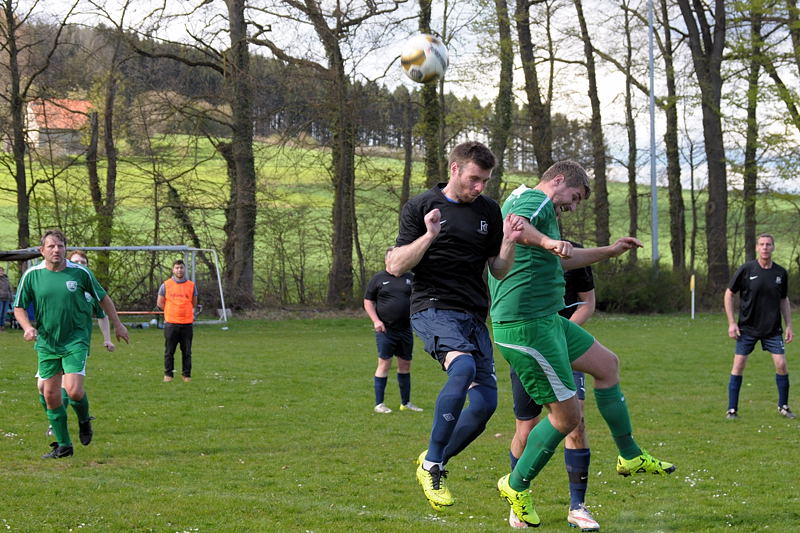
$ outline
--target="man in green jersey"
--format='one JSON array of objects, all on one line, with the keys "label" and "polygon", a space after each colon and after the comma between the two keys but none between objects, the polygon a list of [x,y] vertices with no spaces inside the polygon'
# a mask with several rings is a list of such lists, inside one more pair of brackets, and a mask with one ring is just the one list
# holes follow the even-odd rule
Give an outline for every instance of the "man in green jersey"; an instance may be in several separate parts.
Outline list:
[{"label": "man in green jersey", "polygon": [[[61,230],[47,230],[41,240],[40,251],[45,261],[25,271],[20,282],[14,305],[15,317],[23,330],[23,336],[26,341],[35,341],[35,348],[38,354],[38,374],[44,381],[43,392],[47,409],[47,415],[57,442],[51,445],[53,449],[42,458],[59,458],[73,455],[73,448],[67,424],[66,410],[61,397],[62,383],[78,416],[80,442],[86,446],[91,442],[92,430],[88,397],[84,390],[85,365],[91,339],[93,302],[97,301],[113,323],[117,339],[128,341],[128,331],[120,321],[113,303],[90,271],[84,267],[66,260],[66,239]],[[34,329],[25,309],[31,302],[34,306],[36,325]]]},{"label": "man in green jersey", "polygon": [[520,519],[535,527],[540,521],[532,504],[528,486],[550,458],[561,440],[577,426],[581,416],[572,369],[593,375],[597,407],[610,429],[619,451],[617,473],[626,476],[636,473],[668,474],[675,470],[674,465],[653,458],[634,441],[628,410],[619,385],[619,363],[616,355],[598,342],[580,326],[557,314],[564,306],[564,269],[578,268],[619,255],[641,244],[636,238],[624,237],[609,246],[593,248],[573,248],[568,241],[561,240],[556,213],[573,211],[590,193],[588,176],[582,166],[570,161],[563,161],[555,164],[544,173],[539,184],[533,190],[523,185],[516,189],[505,202],[502,209],[503,216],[518,215],[526,220],[522,237],[518,241],[513,268],[502,280],[489,276],[489,286],[492,298],[491,315],[495,342],[520,379],[526,391],[534,401],[547,407],[549,414],[531,432],[524,450],[512,472],[498,480],[498,489]]}]

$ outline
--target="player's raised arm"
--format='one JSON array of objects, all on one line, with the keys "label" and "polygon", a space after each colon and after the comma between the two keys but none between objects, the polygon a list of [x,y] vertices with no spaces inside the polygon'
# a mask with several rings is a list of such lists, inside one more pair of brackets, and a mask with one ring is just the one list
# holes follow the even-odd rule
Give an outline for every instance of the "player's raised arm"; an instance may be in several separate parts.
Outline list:
[{"label": "player's raised arm", "polygon": [[441,229],[441,214],[439,209],[433,209],[425,215],[424,220],[426,232],[409,244],[395,247],[388,255],[386,262],[387,272],[395,276],[399,276],[413,269],[420,261],[438,235]]},{"label": "player's raised arm", "polygon": [[570,258],[562,259],[562,266],[564,270],[569,270],[586,266],[607,259],[619,256],[628,251],[635,248],[640,248],[644,245],[637,239],[632,237],[622,237],[612,244],[608,246],[589,248],[575,248]]}]

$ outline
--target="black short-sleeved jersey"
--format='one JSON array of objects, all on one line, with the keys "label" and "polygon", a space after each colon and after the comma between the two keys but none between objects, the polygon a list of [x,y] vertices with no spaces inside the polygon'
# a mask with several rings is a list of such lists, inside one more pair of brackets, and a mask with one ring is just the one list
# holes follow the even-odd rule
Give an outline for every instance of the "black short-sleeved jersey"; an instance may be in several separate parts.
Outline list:
[{"label": "black short-sleeved jersey", "polygon": [[483,275],[487,259],[499,255],[503,234],[503,222],[498,204],[490,198],[479,196],[472,203],[458,203],[449,201],[441,190],[446,184],[440,184],[409,200],[403,208],[396,245],[401,246],[409,244],[426,233],[424,216],[436,207],[441,211],[441,231],[415,268],[411,305],[412,314],[431,307],[471,312],[485,319],[488,311],[488,291]]},{"label": "black short-sleeved jersey", "polygon": [[376,311],[379,317],[386,327],[392,329],[408,329],[410,325],[410,303],[413,275],[409,272],[397,278],[384,270],[375,274],[368,283],[365,293],[364,299],[376,302]]},{"label": "black short-sleeved jersey", "polygon": [[727,287],[734,293],[740,293],[741,302],[738,325],[741,332],[759,338],[771,337],[782,333],[782,326],[780,308],[780,301],[788,296],[788,278],[786,270],[778,264],[773,262],[771,268],[767,269],[762,268],[757,260],[751,260],[742,265],[736,272]]}]

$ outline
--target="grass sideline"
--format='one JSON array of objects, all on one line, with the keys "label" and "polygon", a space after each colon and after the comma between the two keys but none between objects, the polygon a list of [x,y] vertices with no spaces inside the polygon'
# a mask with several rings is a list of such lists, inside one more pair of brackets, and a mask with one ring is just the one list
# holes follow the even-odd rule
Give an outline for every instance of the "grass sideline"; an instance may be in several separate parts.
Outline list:
[{"label": "grass sideline", "polygon": [[[227,332],[214,325],[196,327],[193,383],[161,383],[163,336],[158,329],[131,330],[132,343],[109,355],[95,341],[87,381],[95,423],[95,440],[88,448],[76,443],[75,457],[56,461],[38,459],[47,450],[46,423],[35,394],[35,356],[17,329],[0,333],[0,470],[2,477],[0,528],[16,532],[65,531],[248,532],[252,531],[349,532],[509,531],[506,504],[499,499],[493,484],[508,468],[507,448],[513,429],[506,361],[497,360],[500,404],[485,433],[461,455],[451,460],[449,482],[457,501],[453,508],[435,515],[425,501],[414,479],[414,459],[426,445],[433,401],[442,383],[441,370],[416,345],[411,397],[426,412],[377,415],[371,411],[375,350],[369,320],[358,318],[315,319],[234,321]],[[679,469],[670,478],[644,477],[622,478],[614,473],[615,450],[590,394],[587,400],[587,424],[593,452],[588,501],[604,532],[794,531],[800,529],[798,423],[776,415],[774,373],[769,357],[755,352],[745,377],[739,421],[725,421],[726,391],[732,348],[722,314],[702,314],[693,322],[686,316],[596,316],[587,328],[622,357],[623,386],[633,417],[635,436],[653,455],[676,463]],[[534,500],[544,525],[538,531],[566,531],[567,482],[560,448],[535,484]],[[387,390],[387,403],[394,408],[399,400],[393,371]],[[795,370],[795,344],[789,344],[790,370]],[[75,414],[70,410],[70,426],[76,438]]]}]

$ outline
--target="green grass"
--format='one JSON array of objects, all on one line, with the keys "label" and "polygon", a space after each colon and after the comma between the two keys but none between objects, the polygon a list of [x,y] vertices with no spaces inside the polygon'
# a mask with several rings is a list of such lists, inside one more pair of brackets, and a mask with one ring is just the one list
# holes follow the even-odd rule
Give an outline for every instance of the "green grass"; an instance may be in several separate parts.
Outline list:
[{"label": "green grass", "polygon": [[[235,321],[227,332],[208,324],[195,329],[194,382],[161,383],[163,332],[154,329],[132,330],[132,343],[109,355],[95,342],[87,380],[95,423],[95,441],[87,448],[76,443],[75,457],[47,462],[38,457],[47,450],[46,423],[35,393],[35,355],[16,330],[0,333],[0,527],[10,531],[61,531],[352,532],[507,531],[507,507],[497,496],[494,483],[508,468],[507,448],[513,429],[506,361],[497,360],[500,404],[485,433],[449,465],[456,506],[437,515],[428,507],[414,478],[414,460],[427,443],[434,399],[444,379],[437,365],[416,346],[411,399],[427,411],[378,415],[371,412],[375,349],[369,321],[360,317],[310,320]],[[636,439],[656,456],[676,463],[679,469],[670,478],[646,477],[622,478],[614,473],[615,450],[591,397],[587,398],[587,422],[593,453],[588,501],[605,532],[797,531],[800,527],[798,423],[776,415],[774,373],[769,357],[756,352],[745,375],[739,421],[725,421],[727,379],[733,346],[721,314],[702,314],[694,322],[685,316],[597,316],[588,328],[621,357],[624,389],[633,418]],[[540,531],[566,531],[567,482],[560,450],[534,484],[534,500],[544,523]],[[387,403],[394,408],[399,402],[393,374],[387,390]]]}]

